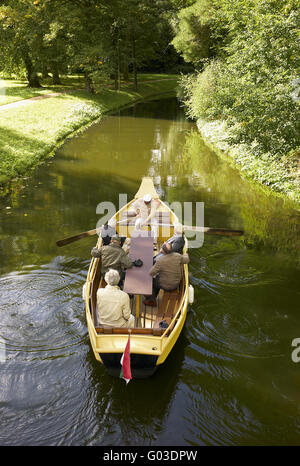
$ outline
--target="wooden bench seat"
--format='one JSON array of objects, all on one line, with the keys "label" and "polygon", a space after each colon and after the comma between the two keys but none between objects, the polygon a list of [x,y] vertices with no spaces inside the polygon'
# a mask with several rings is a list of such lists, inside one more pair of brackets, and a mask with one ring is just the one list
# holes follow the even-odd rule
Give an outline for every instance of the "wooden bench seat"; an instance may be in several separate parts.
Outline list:
[{"label": "wooden bench seat", "polygon": [[[164,329],[156,328],[131,328],[131,334],[133,334],[161,336],[164,331]],[[115,327],[95,327],[97,334],[128,334],[128,328],[124,327],[119,328]]]},{"label": "wooden bench seat", "polygon": [[[158,211],[157,213],[156,211],[155,217],[158,222],[159,223],[163,223],[170,224],[170,212],[168,211]],[[123,220],[127,219],[128,221],[128,225],[134,225],[136,220],[136,218],[128,215],[128,211],[124,211],[122,214],[121,219]]]},{"label": "wooden bench seat", "polygon": [[179,289],[177,289],[173,291],[164,291],[163,297],[159,306],[157,314],[156,319],[153,326],[154,330],[159,328],[159,323],[164,319],[167,323],[169,325],[177,309],[180,297]]}]

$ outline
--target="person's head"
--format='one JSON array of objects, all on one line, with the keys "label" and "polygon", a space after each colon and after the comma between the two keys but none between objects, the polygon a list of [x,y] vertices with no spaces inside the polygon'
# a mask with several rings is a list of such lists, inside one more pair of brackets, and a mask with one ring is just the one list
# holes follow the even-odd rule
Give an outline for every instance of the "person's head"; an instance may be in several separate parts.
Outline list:
[{"label": "person's head", "polygon": [[111,269],[109,269],[106,273],[104,277],[106,283],[112,286],[117,286],[120,280],[120,276],[117,270]]},{"label": "person's head", "polygon": [[177,235],[182,235],[183,233],[183,225],[181,223],[177,223],[176,225],[175,223],[174,230],[174,234]]},{"label": "person's head", "polygon": [[172,252],[172,247],[170,243],[166,243],[166,241],[162,246],[161,250],[163,254],[168,254]]},{"label": "person's head", "polygon": [[151,203],[152,198],[151,194],[145,194],[143,198],[145,204],[148,205]]},{"label": "person's head", "polygon": [[120,247],[121,243],[121,239],[118,234],[114,234],[111,239],[111,243],[114,244],[119,245]]},{"label": "person's head", "polygon": [[103,244],[104,245],[108,245],[110,242],[113,235],[116,234],[115,228],[108,224],[104,226],[101,232],[101,236]]}]

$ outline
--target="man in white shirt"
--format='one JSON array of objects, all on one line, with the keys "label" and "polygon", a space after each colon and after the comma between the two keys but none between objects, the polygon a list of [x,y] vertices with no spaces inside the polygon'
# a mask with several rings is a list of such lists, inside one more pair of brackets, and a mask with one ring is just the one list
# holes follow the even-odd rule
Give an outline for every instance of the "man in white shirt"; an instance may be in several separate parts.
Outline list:
[{"label": "man in white shirt", "polygon": [[98,317],[100,325],[106,327],[124,327],[133,328],[135,325],[135,317],[131,314],[130,301],[128,294],[122,291],[117,285],[120,280],[120,276],[117,270],[111,269],[105,274],[105,280],[107,284],[105,288],[99,288],[97,292],[97,297]]},{"label": "man in white shirt", "polygon": [[147,194],[142,198],[140,198],[133,202],[133,203],[130,207],[130,211],[135,213],[137,217],[135,224],[135,229],[140,230],[141,228],[151,222],[151,229],[153,232],[155,240],[157,237],[157,221],[155,217],[156,210],[159,205],[159,201],[152,198],[151,194]]}]

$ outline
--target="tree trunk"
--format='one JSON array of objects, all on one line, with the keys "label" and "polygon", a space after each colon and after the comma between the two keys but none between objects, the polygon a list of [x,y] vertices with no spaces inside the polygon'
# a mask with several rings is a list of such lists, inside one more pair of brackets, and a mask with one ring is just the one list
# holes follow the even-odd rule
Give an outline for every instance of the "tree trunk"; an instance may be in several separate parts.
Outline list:
[{"label": "tree trunk", "polygon": [[137,92],[138,87],[137,74],[136,57],[136,49],[135,44],[135,40],[133,37],[132,42],[132,50],[133,68],[134,84],[134,88]]},{"label": "tree trunk", "polygon": [[129,74],[128,63],[125,63],[123,67],[123,78],[125,82],[128,82],[129,80]]},{"label": "tree trunk", "polygon": [[117,86],[117,90],[120,91],[121,85],[121,79],[120,62],[120,58],[119,49],[118,51],[118,68],[117,79],[118,81]]},{"label": "tree trunk", "polygon": [[114,89],[117,90],[118,90],[118,75],[116,71],[114,74]]},{"label": "tree trunk", "polygon": [[39,81],[39,79],[34,69],[34,67],[31,59],[27,50],[23,49],[23,58],[27,73],[28,87],[34,88],[38,88],[42,87]]},{"label": "tree trunk", "polygon": [[42,70],[42,78],[45,79],[50,78],[48,67],[45,65],[43,65]]},{"label": "tree trunk", "polygon": [[90,76],[88,72],[85,70],[84,72],[85,88],[88,93],[92,93],[93,94],[95,93],[94,89],[92,85],[92,81]]},{"label": "tree trunk", "polygon": [[60,85],[62,84],[60,78],[58,70],[56,63],[54,66],[53,64],[52,70],[53,78],[52,76],[52,81],[54,85]]},{"label": "tree trunk", "polygon": [[117,90],[120,91],[121,85],[121,63],[120,46],[120,41],[119,32],[118,30],[117,48],[117,70],[118,82],[118,86]]}]

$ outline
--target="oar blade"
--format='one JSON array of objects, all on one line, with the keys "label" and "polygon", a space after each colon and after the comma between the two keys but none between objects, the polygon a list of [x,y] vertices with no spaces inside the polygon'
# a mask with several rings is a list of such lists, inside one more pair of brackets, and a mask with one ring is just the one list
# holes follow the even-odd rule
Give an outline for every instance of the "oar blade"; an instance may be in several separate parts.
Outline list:
[{"label": "oar blade", "polygon": [[243,230],[235,230],[223,229],[208,228],[207,232],[205,233],[218,235],[233,236],[241,236],[245,233],[244,232]]},{"label": "oar blade", "polygon": [[95,229],[76,235],[60,240],[56,241],[56,245],[59,247],[61,247],[74,242],[81,239],[86,237],[95,235],[97,232],[97,230]]},{"label": "oar blade", "polygon": [[236,230],[221,228],[200,227],[194,226],[188,226],[184,225],[183,228],[190,231],[201,232],[215,235],[236,236],[240,236],[244,234],[244,230]]}]

